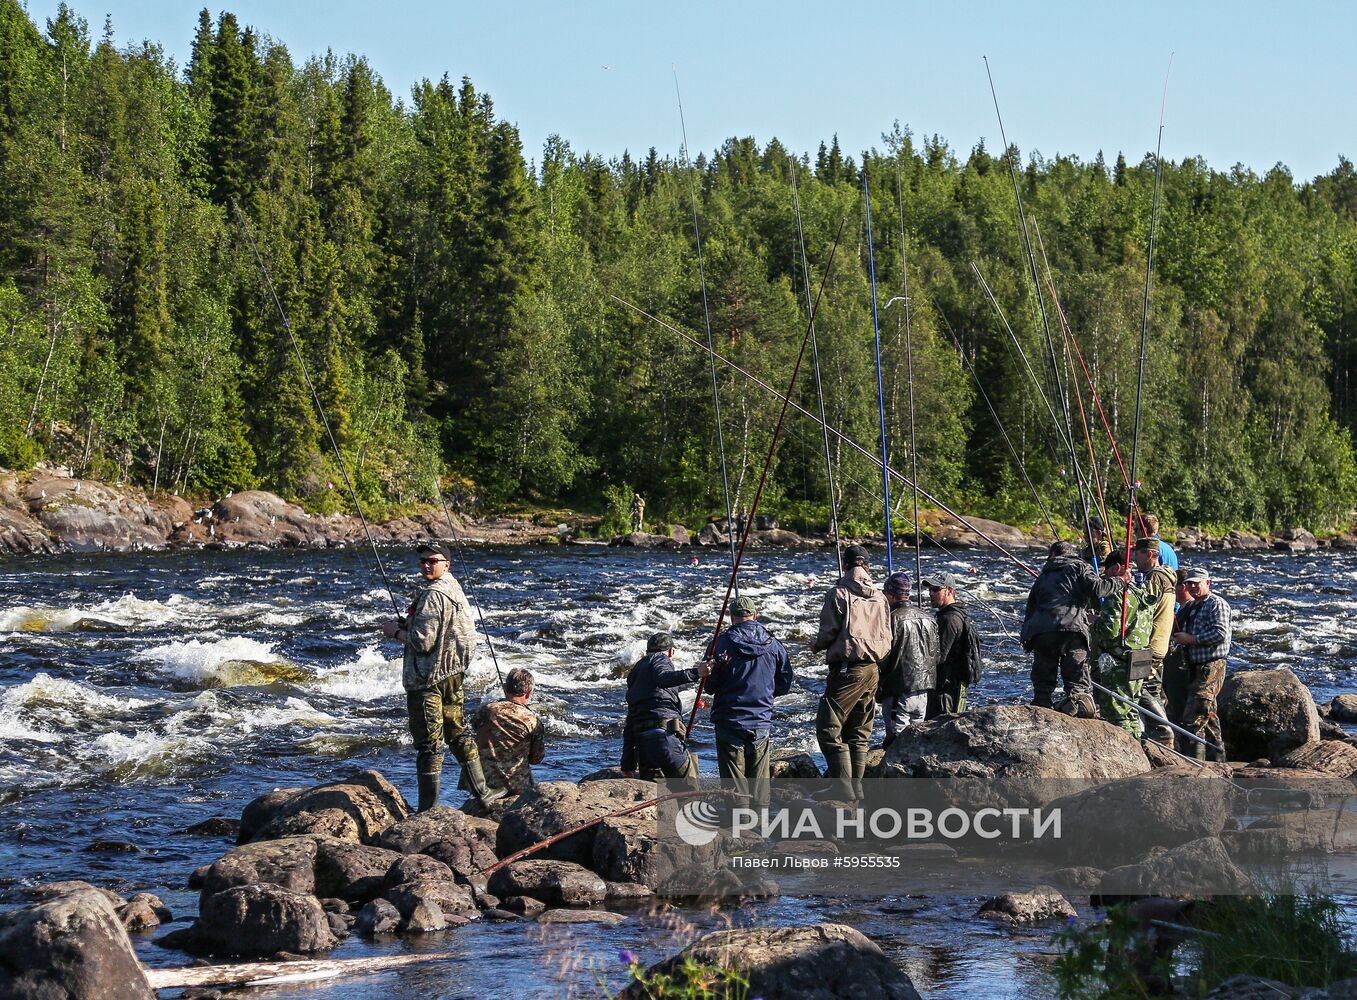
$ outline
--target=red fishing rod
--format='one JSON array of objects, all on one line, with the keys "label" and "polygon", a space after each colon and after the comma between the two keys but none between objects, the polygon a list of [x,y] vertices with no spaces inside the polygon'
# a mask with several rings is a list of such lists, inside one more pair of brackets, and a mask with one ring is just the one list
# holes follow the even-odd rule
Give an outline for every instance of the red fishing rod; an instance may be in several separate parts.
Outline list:
[{"label": "red fishing rod", "polygon": [[[765,461],[742,531],[740,543],[732,568],[719,616],[704,659],[710,660],[713,656],[729,606],[754,520],[784,423],[790,400],[809,341],[815,317],[831,272],[834,259],[847,219],[845,215],[841,221],[827,261],[825,270],[789,382],[772,436]],[[696,717],[705,683],[704,677],[699,682],[683,743],[686,748]]]}]

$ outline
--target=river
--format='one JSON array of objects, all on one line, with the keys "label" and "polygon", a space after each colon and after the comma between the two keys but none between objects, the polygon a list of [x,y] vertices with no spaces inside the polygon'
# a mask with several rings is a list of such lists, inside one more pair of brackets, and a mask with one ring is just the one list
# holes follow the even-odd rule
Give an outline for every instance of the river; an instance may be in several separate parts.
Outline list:
[{"label": "river", "polygon": [[[197,895],[183,890],[186,874],[227,850],[226,840],[187,835],[186,827],[213,816],[236,818],[245,802],[269,788],[317,783],[356,767],[378,768],[413,799],[415,783],[395,646],[380,641],[379,624],[392,608],[369,554],[357,550],[196,552],[62,557],[0,565],[0,908],[17,904],[23,885],[79,877],[123,892],[158,891],[179,918],[193,915]],[[456,952],[458,960],[332,984],[256,993],[339,997],[596,995],[625,981],[616,951],[628,947],[647,962],[671,954],[686,935],[717,926],[840,920],[871,935],[907,970],[926,997],[1039,996],[1050,992],[1050,931],[1013,932],[974,920],[975,899],[940,898],[784,899],[717,914],[628,921],[615,927],[478,924],[427,940],[372,945],[351,937],[334,953],[338,958],[417,949]],[[689,664],[712,626],[728,569],[721,553],[646,553],[571,545],[565,548],[470,550],[469,591],[480,601],[502,670],[525,665],[537,675],[536,709],[545,716],[550,747],[538,779],[571,778],[617,762],[625,671],[653,630],[673,630],[679,664]],[[1357,554],[1199,554],[1183,561],[1207,566],[1236,615],[1231,667],[1288,664],[1322,701],[1357,687]],[[776,736],[779,747],[816,752],[812,720],[825,669],[808,648],[823,590],[832,583],[831,559],[821,552],[751,552],[741,576],[764,621],[792,650],[798,686],[779,706]],[[986,675],[971,695],[972,704],[1013,703],[1027,696],[1026,664],[1012,636],[1030,578],[989,552],[925,553],[924,572],[959,572],[972,583],[964,597],[985,638]],[[494,666],[482,641],[468,680],[473,697],[496,694]],[[136,936],[139,954],[151,965],[182,965],[184,955],[157,948],[148,935]],[[408,593],[418,577],[413,557],[391,552],[387,564]],[[714,754],[705,729],[694,739],[706,771],[714,771]],[[135,852],[85,851],[95,841],[127,842]]]}]

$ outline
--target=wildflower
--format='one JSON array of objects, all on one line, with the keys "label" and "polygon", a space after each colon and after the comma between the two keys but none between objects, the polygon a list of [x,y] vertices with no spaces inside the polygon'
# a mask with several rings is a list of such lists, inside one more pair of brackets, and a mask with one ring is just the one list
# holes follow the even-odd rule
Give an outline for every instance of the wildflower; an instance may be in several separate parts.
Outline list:
[{"label": "wildflower", "polygon": [[629,966],[637,964],[638,958],[633,952],[626,948],[622,948],[617,952],[618,959],[621,964]]}]

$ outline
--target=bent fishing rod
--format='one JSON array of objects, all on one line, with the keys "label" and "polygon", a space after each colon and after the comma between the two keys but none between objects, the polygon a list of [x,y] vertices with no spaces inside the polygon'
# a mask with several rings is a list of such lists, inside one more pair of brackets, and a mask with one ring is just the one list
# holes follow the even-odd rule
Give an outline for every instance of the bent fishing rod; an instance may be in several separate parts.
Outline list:
[{"label": "bent fishing rod", "polygon": [[[991,536],[927,490],[920,488],[920,496],[950,516],[958,523],[984,540],[1032,577],[1038,576],[1038,572],[1011,552]],[[779,399],[787,403],[795,410],[817,424],[821,423],[815,415],[757,376],[720,354],[714,352],[717,360]],[[610,292],[611,299],[675,334],[701,350],[708,350],[703,343],[671,323]],[[843,443],[871,461],[873,465],[879,464],[879,457],[837,428],[827,427],[828,431]],[[914,484],[908,477],[892,468],[887,471],[908,488],[912,488]]]},{"label": "bent fishing rod", "polygon": [[[683,141],[681,162],[688,179],[705,330],[708,345],[714,349],[714,344],[705,271],[702,236],[700,227],[696,186],[688,161],[688,139],[677,73],[674,69],[674,80]],[[735,566],[735,522],[731,496],[726,453],[724,443],[722,415],[716,364],[713,359],[710,366],[711,386],[727,528],[729,553],[731,565]]]},{"label": "bent fishing rod", "polygon": [[231,204],[239,224],[250,246],[268,292],[274,304],[292,347],[321,422],[338,464],[341,476],[360,520],[379,572],[383,580],[396,617],[402,617],[402,612],[379,552],[368,521],[349,474],[348,467],[340,450],[288,316],[277,293],[269,271],[260,253],[247,220],[236,199],[231,197]]},{"label": "bent fishing rod", "polygon": [[[811,333],[812,367],[821,422],[823,448],[830,505],[830,530],[834,538],[836,565],[838,572],[843,572],[842,543],[839,527],[838,501],[827,424],[816,328],[812,317]],[[806,252],[799,192],[797,164],[792,159],[791,168],[793,203],[797,227],[797,237],[808,313],[813,311],[811,296],[811,277],[808,259]],[[713,368],[716,361],[713,348],[711,361]],[[708,338],[709,347],[712,341]]]},{"label": "bent fishing rod", "polygon": [[[835,257],[847,220],[846,214],[841,220],[825,266],[825,270],[789,382],[787,393],[782,398],[782,406],[770,440],[767,454],[742,532],[739,548],[734,562],[717,622],[704,659],[709,660],[714,658],[717,644],[734,589],[757,511],[781,434],[787,412],[810,337],[810,330],[832,272]],[[706,679],[702,677],[698,684],[687,728],[683,736],[683,745],[686,749],[695,721]]]},{"label": "bent fishing rod", "polygon": [[434,490],[439,499],[457,554],[462,575],[460,582],[470,598],[475,609],[482,634],[485,636],[502,692],[507,698],[507,692],[492,638],[486,625],[481,605],[470,586],[468,565],[466,561],[463,543],[457,531],[449,508],[438,479],[436,471],[432,469]]},{"label": "bent fishing rod", "polygon": [[1045,337],[1054,390],[1060,396],[1065,422],[1065,437],[1074,474],[1083,518],[1085,535],[1090,551],[1094,551],[1091,527],[1083,479],[1073,441],[1073,427],[1070,409],[1061,378],[1044,297],[1042,293],[1035,255],[1021,198],[1012,150],[1008,143],[991,70],[986,56],[984,62],[1003,144],[1018,215],[1019,226],[1030,269],[1033,291],[1036,296]]}]

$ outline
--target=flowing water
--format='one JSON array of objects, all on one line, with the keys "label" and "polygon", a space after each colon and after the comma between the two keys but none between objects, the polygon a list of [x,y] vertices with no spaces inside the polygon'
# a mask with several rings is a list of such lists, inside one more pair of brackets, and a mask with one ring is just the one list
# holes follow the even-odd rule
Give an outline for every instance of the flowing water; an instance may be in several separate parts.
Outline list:
[{"label": "flowing water", "polygon": [[[211,817],[237,817],[246,801],[271,788],[320,782],[357,767],[375,767],[414,797],[413,753],[405,724],[397,649],[379,638],[391,605],[366,553],[340,552],[189,552],[120,556],[76,556],[0,565],[0,907],[17,904],[23,885],[78,877],[122,891],[158,891],[180,918],[193,915],[197,895],[183,890],[186,874],[227,850],[226,839],[187,835],[186,827]],[[1050,930],[1013,933],[973,919],[976,900],[951,898],[828,899],[782,899],[719,914],[633,919],[615,927],[478,924],[427,940],[372,945],[352,938],[334,953],[340,958],[417,950],[452,951],[456,960],[329,984],[258,993],[342,997],[595,995],[624,981],[617,951],[627,947],[647,962],[671,953],[686,935],[719,926],[842,920],[873,936],[932,997],[1004,997],[1049,994]],[[710,629],[725,585],[727,564],[718,553],[639,553],[593,547],[470,551],[469,591],[479,600],[503,670],[526,665],[537,677],[535,708],[545,716],[550,745],[538,779],[576,778],[618,761],[625,672],[653,630],[673,630],[679,664],[691,664]],[[1237,621],[1231,666],[1289,664],[1323,701],[1357,686],[1357,556],[1324,553],[1309,556],[1201,554]],[[825,670],[808,648],[832,561],[824,552],[751,554],[741,575],[767,626],[788,644],[799,679],[793,694],[779,702],[778,748],[815,751],[813,717]],[[990,553],[931,553],[924,573],[948,570],[968,577],[970,612],[985,636],[986,676],[970,698],[979,705],[1025,699],[1025,661],[1013,637],[1030,578]],[[497,695],[494,666],[482,641],[468,679],[472,697]],[[145,934],[136,944],[148,964],[183,965],[183,954],[158,949]],[[389,563],[408,592],[418,578],[413,558],[393,554]],[[711,772],[714,752],[701,727],[693,743]],[[99,841],[133,844],[136,849],[86,851]]]}]

